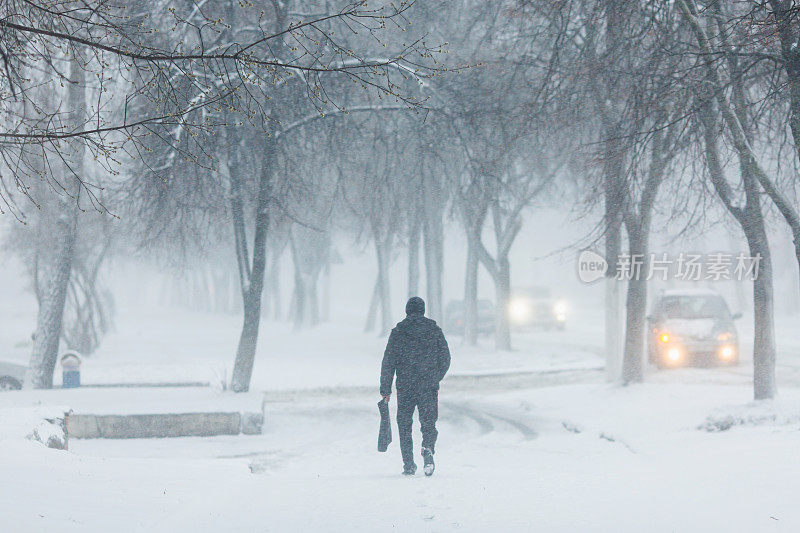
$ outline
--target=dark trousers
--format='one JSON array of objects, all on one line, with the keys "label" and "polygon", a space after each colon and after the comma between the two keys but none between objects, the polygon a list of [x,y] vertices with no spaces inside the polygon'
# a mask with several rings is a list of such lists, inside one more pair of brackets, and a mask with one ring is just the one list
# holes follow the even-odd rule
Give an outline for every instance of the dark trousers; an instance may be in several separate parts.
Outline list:
[{"label": "dark trousers", "polygon": [[407,465],[413,463],[413,450],[412,427],[414,408],[418,409],[422,438],[422,447],[428,448],[433,452],[438,434],[435,424],[438,418],[438,390],[434,389],[397,391],[397,420],[400,445],[403,461]]}]

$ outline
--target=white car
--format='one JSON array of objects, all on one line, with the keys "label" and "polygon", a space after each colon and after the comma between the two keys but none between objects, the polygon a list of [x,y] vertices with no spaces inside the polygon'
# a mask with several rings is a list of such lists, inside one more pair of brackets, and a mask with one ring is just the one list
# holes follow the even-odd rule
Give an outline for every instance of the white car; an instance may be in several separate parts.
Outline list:
[{"label": "white car", "polygon": [[734,321],[741,317],[741,313],[731,313],[723,297],[715,291],[707,289],[675,289],[664,291],[658,296],[648,317],[650,328],[648,335],[648,353],[650,362],[661,368],[672,368],[682,366],[736,366],[739,361],[738,335]]}]

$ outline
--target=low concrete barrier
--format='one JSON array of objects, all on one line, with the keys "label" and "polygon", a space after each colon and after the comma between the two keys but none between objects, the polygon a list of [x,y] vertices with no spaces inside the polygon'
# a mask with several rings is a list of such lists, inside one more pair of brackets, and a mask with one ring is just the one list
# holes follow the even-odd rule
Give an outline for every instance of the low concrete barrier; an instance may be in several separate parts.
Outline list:
[{"label": "low concrete barrier", "polygon": [[160,438],[194,436],[236,435],[241,433],[250,434],[260,434],[263,417],[262,413],[213,412],[205,413],[106,415],[76,414],[69,415],[66,422],[68,437],[85,439],[96,438],[124,439],[131,438]]}]

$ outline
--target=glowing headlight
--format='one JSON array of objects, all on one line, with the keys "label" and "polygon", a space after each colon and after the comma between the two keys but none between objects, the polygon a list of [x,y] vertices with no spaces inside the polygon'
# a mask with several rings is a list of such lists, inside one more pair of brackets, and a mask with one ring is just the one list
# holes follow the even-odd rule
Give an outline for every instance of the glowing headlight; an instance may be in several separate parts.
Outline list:
[{"label": "glowing headlight", "polygon": [[724,346],[720,349],[720,356],[724,359],[730,359],[734,354],[734,348],[731,346],[726,346],[728,345]]},{"label": "glowing headlight", "polygon": [[562,316],[566,317],[567,309],[567,303],[564,301],[557,301],[552,309],[557,317]]},{"label": "glowing headlight", "polygon": [[669,338],[669,334],[665,333],[660,336],[660,338],[661,342],[665,343],[669,342],[670,336]]},{"label": "glowing headlight", "polygon": [[676,348],[673,348],[668,351],[667,356],[668,357],[670,361],[676,362],[681,358],[681,354],[680,350]]},{"label": "glowing headlight", "polygon": [[518,299],[510,301],[508,308],[508,314],[511,321],[518,324],[526,322],[530,317],[531,311],[530,307],[526,301]]}]

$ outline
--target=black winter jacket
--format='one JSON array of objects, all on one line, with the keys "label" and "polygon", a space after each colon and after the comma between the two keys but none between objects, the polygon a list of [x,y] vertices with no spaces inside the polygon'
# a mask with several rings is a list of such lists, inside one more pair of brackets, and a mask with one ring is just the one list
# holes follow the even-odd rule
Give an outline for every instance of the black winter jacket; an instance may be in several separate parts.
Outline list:
[{"label": "black winter jacket", "polygon": [[386,396],[391,395],[393,378],[396,372],[396,388],[399,392],[411,390],[439,389],[439,383],[444,377],[449,368],[451,358],[448,346],[442,331],[436,322],[421,315],[408,315],[391,332],[384,355],[381,368],[380,391],[381,395]]}]

